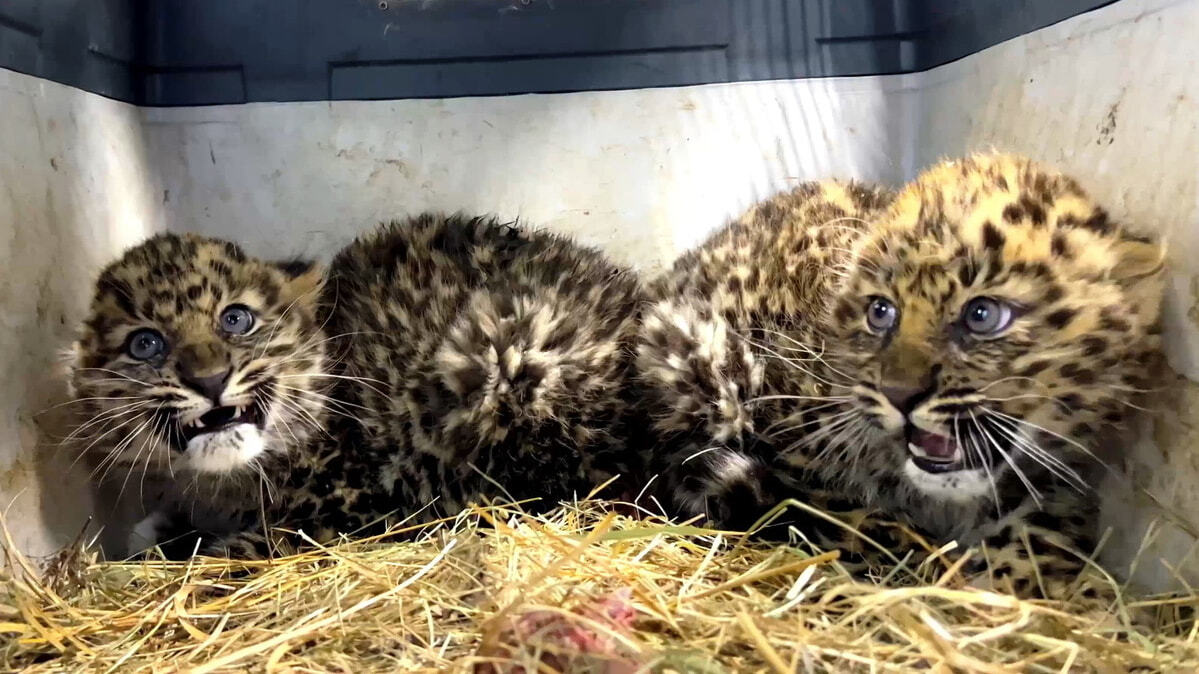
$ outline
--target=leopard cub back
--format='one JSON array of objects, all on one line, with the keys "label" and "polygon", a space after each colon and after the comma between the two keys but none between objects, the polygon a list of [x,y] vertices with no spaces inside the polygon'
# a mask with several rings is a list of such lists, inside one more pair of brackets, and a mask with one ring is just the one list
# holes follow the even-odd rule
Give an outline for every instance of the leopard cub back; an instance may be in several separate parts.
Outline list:
[{"label": "leopard cub back", "polygon": [[[525,507],[540,509],[575,494],[582,496],[605,480],[632,472],[624,436],[625,381],[640,289],[636,275],[611,263],[600,253],[559,236],[485,218],[429,214],[379,227],[343,249],[331,262],[327,292],[329,334],[351,335],[338,361],[342,380],[336,395],[352,413],[338,420],[333,435],[343,447],[358,442],[364,449],[352,457],[342,451],[337,461],[377,460],[379,486],[393,503],[422,513],[423,518],[452,514],[483,497],[531,501]],[[364,490],[349,484],[339,495],[352,503]]]}]

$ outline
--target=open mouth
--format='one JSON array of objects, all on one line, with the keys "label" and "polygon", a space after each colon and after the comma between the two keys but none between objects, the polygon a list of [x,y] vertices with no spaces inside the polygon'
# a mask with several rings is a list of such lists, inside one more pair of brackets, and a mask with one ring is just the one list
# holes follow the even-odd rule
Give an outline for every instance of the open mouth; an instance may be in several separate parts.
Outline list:
[{"label": "open mouth", "polygon": [[190,423],[181,426],[182,439],[184,444],[197,437],[205,434],[212,433],[240,424],[246,423],[261,426],[262,418],[262,412],[260,406],[255,403],[242,406],[223,406],[214,408]]},{"label": "open mouth", "polygon": [[955,439],[947,436],[929,432],[909,425],[906,433],[907,447],[914,464],[921,469],[930,473],[947,473],[964,469],[964,456],[961,447]]}]

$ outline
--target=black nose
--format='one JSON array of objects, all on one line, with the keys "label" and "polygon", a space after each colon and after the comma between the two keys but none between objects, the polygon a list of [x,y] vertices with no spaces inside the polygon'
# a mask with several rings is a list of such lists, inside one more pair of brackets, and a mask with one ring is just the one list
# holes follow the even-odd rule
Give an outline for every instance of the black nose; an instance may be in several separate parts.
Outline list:
[{"label": "black nose", "polygon": [[181,377],[184,384],[208,398],[218,405],[226,384],[232,373],[232,369],[225,370],[225,372],[213,375],[198,377],[187,375]]},{"label": "black nose", "polygon": [[882,386],[881,391],[886,398],[890,402],[898,409],[905,414],[911,411],[913,404],[925,389],[919,387],[905,386]]}]

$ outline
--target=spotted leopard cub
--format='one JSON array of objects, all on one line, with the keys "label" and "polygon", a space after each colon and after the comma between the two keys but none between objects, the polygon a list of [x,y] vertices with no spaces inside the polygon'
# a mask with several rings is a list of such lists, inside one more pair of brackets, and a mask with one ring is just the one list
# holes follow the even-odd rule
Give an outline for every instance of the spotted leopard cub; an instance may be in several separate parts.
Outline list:
[{"label": "spotted leopard cub", "polygon": [[301,451],[326,422],[329,360],[327,342],[318,338],[321,270],[306,262],[269,263],[248,256],[232,243],[194,236],[161,235],[130,250],[100,273],[89,315],[71,352],[72,407],[81,420],[71,434],[105,499],[146,517],[128,532],[127,544],[137,551],[155,542],[161,529],[187,529],[192,521],[217,531],[232,529],[257,508],[260,478]]},{"label": "spotted leopard cub", "polygon": [[[454,513],[480,499],[540,499],[541,505],[584,493],[615,474],[629,472],[620,427],[639,287],[633,275],[569,240],[481,218],[426,216],[381,227],[342,250],[327,269],[257,260],[230,243],[188,235],[155,236],[104,270],[78,352],[74,394],[90,415],[82,436],[95,463],[132,482],[143,472],[169,472],[205,487],[226,483],[240,496],[225,515],[196,517],[186,507],[154,514],[152,524],[200,530],[203,551],[265,556],[278,541],[262,523],[322,540],[377,531],[395,520],[424,521]],[[191,540],[176,551],[187,554],[196,543]],[[289,549],[303,540],[281,541]]]},{"label": "spotted leopard cub", "polygon": [[980,155],[935,166],[897,193],[853,183],[810,183],[758,205],[681,260],[650,289],[654,302],[642,321],[636,376],[652,404],[653,427],[663,447],[653,458],[666,495],[683,514],[705,514],[728,526],[746,527],[782,498],[794,498],[835,513],[848,528],[806,512],[793,521],[798,531],[823,546],[842,548],[851,564],[867,568],[950,542],[981,549],[994,581],[1021,594],[1059,596],[1070,591],[1095,543],[1096,483],[1106,439],[1120,438],[1156,363],[1162,247],[1113,222],[1074,180],[1017,156]]}]

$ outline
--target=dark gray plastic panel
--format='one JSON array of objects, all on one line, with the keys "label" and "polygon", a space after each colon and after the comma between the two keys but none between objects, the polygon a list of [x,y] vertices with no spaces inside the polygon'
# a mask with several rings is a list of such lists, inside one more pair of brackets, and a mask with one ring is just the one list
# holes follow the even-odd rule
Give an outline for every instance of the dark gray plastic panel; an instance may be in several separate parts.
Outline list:
[{"label": "dark gray plastic panel", "polygon": [[254,102],[441,97],[657,87],[750,80],[902,73],[929,69],[1016,36],[1107,4],[1109,0],[226,0],[0,0],[0,66],[141,105],[166,106]]},{"label": "dark gray plastic panel", "polygon": [[137,52],[142,23],[136,0],[0,0],[0,66],[121,100],[133,102],[141,100],[140,79],[129,64],[143,60]]}]

